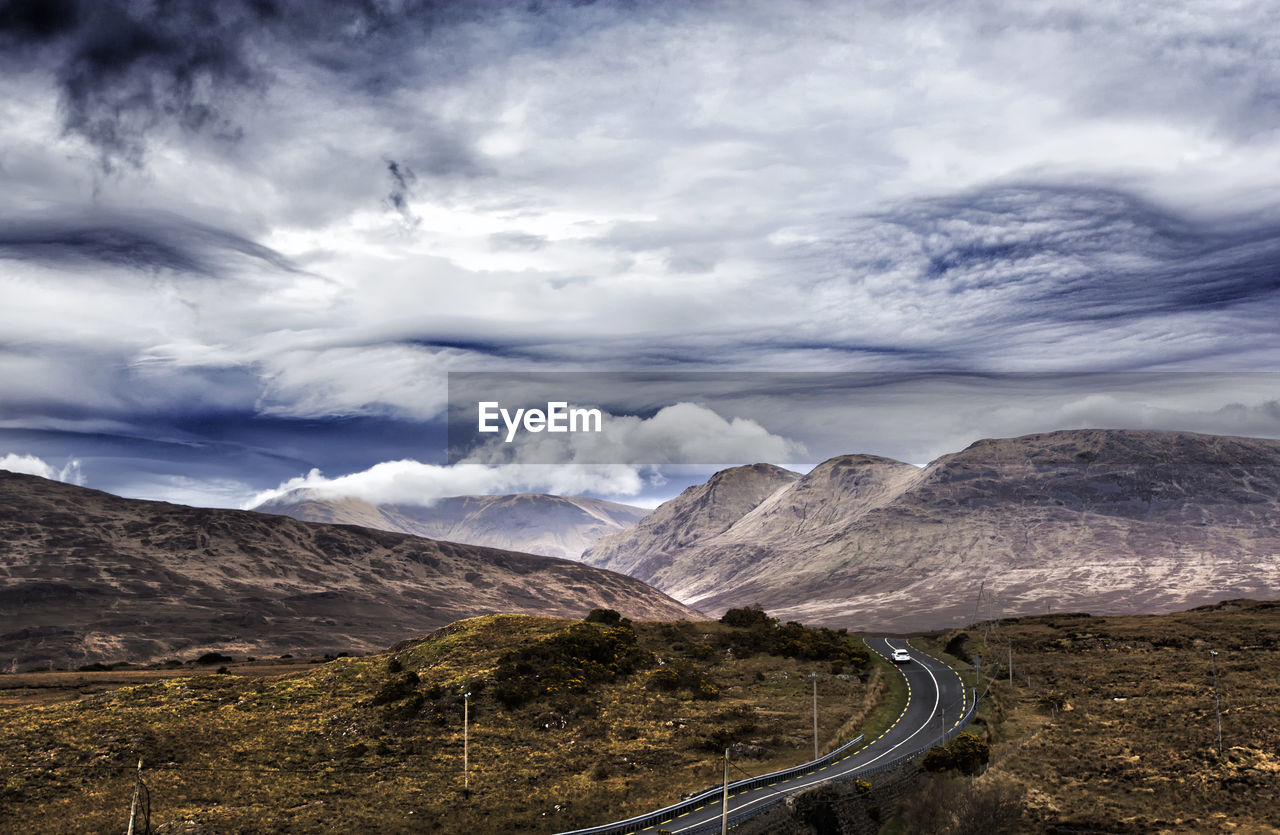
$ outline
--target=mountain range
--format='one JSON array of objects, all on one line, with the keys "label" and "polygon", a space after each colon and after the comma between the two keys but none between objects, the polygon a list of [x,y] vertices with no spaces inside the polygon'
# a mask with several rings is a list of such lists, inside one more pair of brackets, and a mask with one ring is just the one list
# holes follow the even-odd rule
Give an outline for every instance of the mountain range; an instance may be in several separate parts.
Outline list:
[{"label": "mountain range", "polygon": [[630,577],[570,561],[351,526],[308,523],[281,516],[245,511],[195,508],[129,499],[36,477],[0,471],[0,669],[71,666],[96,661],[151,661],[215,650],[256,655],[376,650],[466,617],[502,611],[579,618],[594,607],[609,607],[635,619],[690,619],[699,614]]},{"label": "mountain range", "polygon": [[432,538],[577,560],[582,551],[604,536],[630,527],[651,512],[647,509],[586,497],[522,494],[487,496],[459,496],[440,499],[430,505],[378,504],[351,497],[323,497],[308,489],[299,489],[257,505],[254,510],[288,516],[303,521],[350,524]]},{"label": "mountain range", "polygon": [[958,625],[985,618],[1052,611],[1086,611],[1099,614],[1171,611],[1233,597],[1280,597],[1280,441],[1153,431],[1074,430],[982,441],[921,467],[869,455],[847,455],[828,460],[803,476],[765,465],[728,469],[661,506],[632,529],[603,538],[582,555],[586,563],[629,573],[714,617],[729,607],[758,603],[782,618],[875,630],[916,630]]}]

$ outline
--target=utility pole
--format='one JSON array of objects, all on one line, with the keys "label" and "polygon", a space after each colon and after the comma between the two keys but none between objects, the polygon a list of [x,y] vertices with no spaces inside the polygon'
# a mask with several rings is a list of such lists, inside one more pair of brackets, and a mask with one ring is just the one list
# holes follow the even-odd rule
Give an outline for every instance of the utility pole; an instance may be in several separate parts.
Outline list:
[{"label": "utility pole", "polygon": [[980,582],[980,586],[975,604],[975,608],[972,623],[976,626],[979,622],[979,618],[982,596],[985,585],[985,578]]},{"label": "utility pole", "polygon": [[138,762],[134,791],[131,806],[128,826],[127,835],[134,835],[136,816],[140,802],[141,788],[141,779],[142,759],[140,758]]},{"label": "utility pole", "polygon": [[1214,695],[1216,719],[1217,750],[1220,757],[1222,753],[1222,741],[1221,716],[1218,689],[1218,681],[1216,667],[1216,658],[1219,653],[1215,650],[1210,650],[1211,661],[1213,672]]},{"label": "utility pole", "polygon": [[729,750],[727,747],[724,752],[722,808],[722,835],[727,835],[728,831],[728,812],[729,794],[728,790],[729,780]]},{"label": "utility pole", "polygon": [[981,655],[975,657],[974,667],[975,666],[976,677],[975,694],[981,689]]},{"label": "utility pole", "polygon": [[464,791],[469,791],[469,700],[471,693],[467,691],[464,695]]},{"label": "utility pole", "polygon": [[813,759],[817,760],[819,755],[818,734],[817,692],[816,686],[818,677],[818,673],[811,673],[810,677],[813,683],[813,735],[814,755]]},{"label": "utility pole", "polygon": [[945,708],[939,701],[938,714],[940,722],[940,733],[938,746],[945,745],[946,726],[945,721]]},{"label": "utility pole", "polygon": [[1011,689],[1013,688],[1013,675],[1012,652],[1011,642],[1008,649],[1009,684]]}]

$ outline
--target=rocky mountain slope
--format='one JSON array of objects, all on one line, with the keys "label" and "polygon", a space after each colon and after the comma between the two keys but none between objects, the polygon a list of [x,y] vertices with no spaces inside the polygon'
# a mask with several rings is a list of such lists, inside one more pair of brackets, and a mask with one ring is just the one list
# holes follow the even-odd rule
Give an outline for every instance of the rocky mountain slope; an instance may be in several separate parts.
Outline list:
[{"label": "rocky mountain slope", "polygon": [[195,508],[134,500],[34,477],[0,471],[0,669],[73,665],[102,660],[144,661],[216,650],[266,654],[377,649],[465,617],[498,611],[577,617],[597,606],[610,607],[636,619],[697,618],[696,613],[636,580],[574,562],[355,527],[308,523],[263,513]]},{"label": "rocky mountain slope", "polygon": [[[1280,441],[1149,431],[1079,430],[979,442],[921,468],[872,456],[844,456],[827,462],[761,502],[718,532],[706,527],[677,545],[658,537],[642,539],[650,520],[634,529],[630,551],[593,549],[584,556],[593,564],[625,570],[709,614],[757,602],[784,618],[872,629],[921,629],[960,624],[982,617],[1069,610],[1109,614],[1170,611],[1233,597],[1280,598]],[[651,517],[679,526],[684,515],[664,504]],[[634,560],[657,549],[662,559]]]},{"label": "rocky mountain slope", "polygon": [[581,555],[584,562],[637,577],[651,577],[694,570],[692,564],[670,572],[675,557],[701,542],[723,532],[764,501],[800,478],[799,474],[767,463],[722,470],[703,484],[690,487],[658,508],[633,528],[603,538]]},{"label": "rocky mountain slope", "polygon": [[573,559],[602,537],[629,528],[649,514],[647,509],[586,497],[523,494],[488,496],[460,496],[441,499],[429,506],[393,504],[380,505],[353,498],[326,499],[305,490],[299,490],[256,506],[258,511],[289,516],[302,521],[351,524],[431,538]]}]

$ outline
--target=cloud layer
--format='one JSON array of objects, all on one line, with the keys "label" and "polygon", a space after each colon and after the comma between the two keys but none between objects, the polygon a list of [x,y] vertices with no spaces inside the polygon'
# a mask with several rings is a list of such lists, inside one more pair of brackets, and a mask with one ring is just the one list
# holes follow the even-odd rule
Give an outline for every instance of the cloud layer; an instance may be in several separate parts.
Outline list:
[{"label": "cloud layer", "polygon": [[[444,373],[460,369],[708,369],[848,371],[1249,371],[1275,368],[1280,281],[1280,23],[1264,4],[1185,2],[1135,8],[1106,2],[841,3],[830,0],[731,3],[332,2],[236,0],[211,4],[14,0],[0,9],[0,294],[0,443],[26,453],[12,432],[81,433],[44,457],[70,456],[99,434],[211,446],[222,439],[192,427],[272,420],[295,426],[381,420],[435,427],[445,411]],[[235,480],[259,490],[282,480],[269,466]],[[423,458],[409,445],[386,460]]]}]

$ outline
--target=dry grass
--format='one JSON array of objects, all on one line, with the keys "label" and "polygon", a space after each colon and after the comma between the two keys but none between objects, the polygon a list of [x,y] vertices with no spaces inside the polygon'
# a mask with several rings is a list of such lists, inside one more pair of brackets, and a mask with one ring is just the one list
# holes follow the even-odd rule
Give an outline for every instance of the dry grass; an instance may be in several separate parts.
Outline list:
[{"label": "dry grass", "polygon": [[[807,760],[812,753],[809,671],[820,671],[821,741],[831,745],[851,717],[875,711],[876,700],[857,677],[831,677],[826,665],[762,655],[740,660],[707,650],[719,624],[636,624],[642,646],[670,662],[687,661],[720,687],[720,699],[707,701],[646,689],[643,671],[565,701],[541,700],[511,711],[501,706],[484,683],[504,653],[566,629],[567,621],[504,614],[466,621],[381,655],[341,659],[283,676],[212,675],[158,680],[62,703],[0,707],[0,829],[19,831],[36,823],[41,831],[104,831],[124,827],[138,756],[152,797],[152,822],[159,832],[335,831],[548,832],[609,820],[665,804],[719,779],[719,760],[706,741],[717,731],[738,732],[744,770],[757,773]],[[405,718],[406,698],[375,705],[374,699],[396,676],[416,671],[422,707]],[[471,689],[471,792],[462,792],[462,690]]]},{"label": "dry grass", "polygon": [[[1042,832],[1280,832],[1280,605],[1236,602],[1174,615],[1117,617],[1050,615],[1002,622],[989,632],[983,652],[983,629],[970,630],[969,652],[982,652],[988,691],[980,722],[994,742],[992,774],[1010,777],[1028,790],[1027,826]],[[1210,649],[1217,649],[1224,754],[1217,753]],[[1005,661],[1012,645],[1015,686],[1008,686],[1007,665],[993,670],[991,661]]]}]

